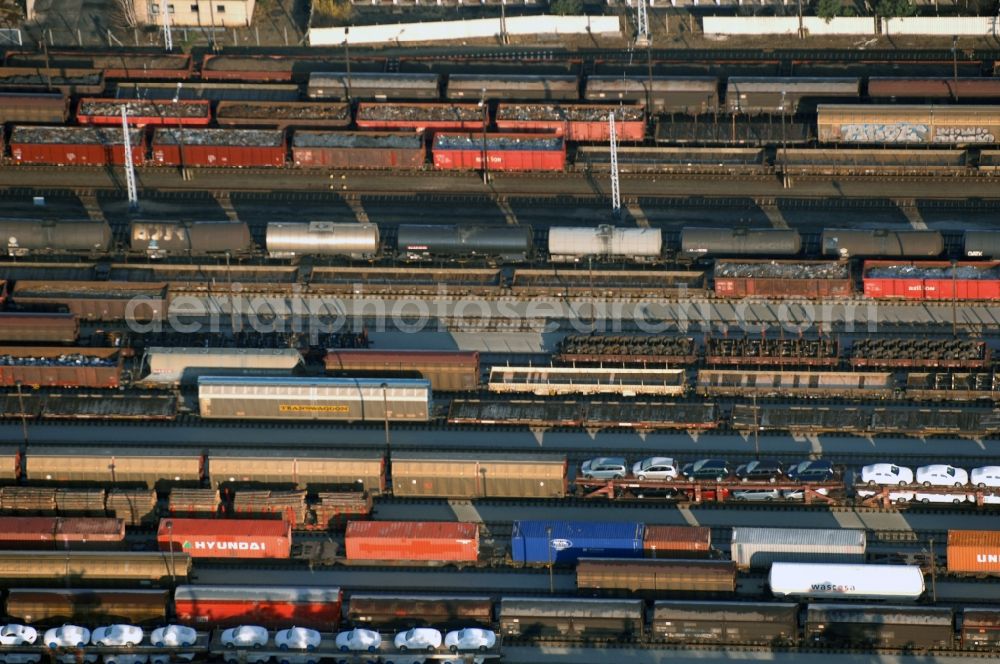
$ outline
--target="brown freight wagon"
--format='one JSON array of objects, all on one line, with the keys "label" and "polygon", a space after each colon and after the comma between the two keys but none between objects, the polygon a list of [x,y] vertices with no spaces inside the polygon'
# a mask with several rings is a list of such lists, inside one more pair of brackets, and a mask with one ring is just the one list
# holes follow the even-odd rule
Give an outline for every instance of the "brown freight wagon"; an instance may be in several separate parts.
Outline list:
[{"label": "brown freight wagon", "polygon": [[644,534],[644,548],[646,556],[650,558],[706,558],[711,556],[711,527],[647,525]]},{"label": "brown freight wagon", "polygon": [[951,649],[954,638],[954,617],[952,608],[872,605],[830,604],[808,604],[804,628],[805,641],[810,645],[830,647],[853,647],[902,649],[907,651]]},{"label": "brown freight wagon", "polygon": [[32,93],[0,92],[0,123],[22,123],[61,124],[66,122],[69,116],[69,97],[60,93]]},{"label": "brown freight wagon", "polygon": [[743,260],[739,261],[716,261],[713,274],[717,297],[738,298],[750,297],[823,299],[833,297],[851,297],[853,288],[849,267],[846,263],[831,261],[792,261]]},{"label": "brown freight wagon", "polygon": [[14,588],[7,593],[6,612],[8,616],[28,624],[61,624],[67,622],[78,622],[86,624],[106,624],[116,622],[123,622],[131,624],[160,623],[166,619],[169,600],[169,590],[115,590]]},{"label": "brown freight wagon", "polygon": [[423,132],[388,133],[377,132],[296,131],[292,139],[292,157],[295,167],[346,169],[418,169],[424,166],[427,158]]},{"label": "brown freight wagon", "polygon": [[39,446],[32,444],[30,458],[25,459],[24,470],[26,479],[30,481],[91,483],[98,484],[141,484],[151,488],[163,484],[171,484],[180,482],[199,483],[202,477],[203,459],[200,453],[176,448],[117,447],[113,449],[106,449],[87,447]]},{"label": "brown freight wagon", "polygon": [[646,559],[642,560],[601,558],[581,558],[577,564],[577,586],[581,589],[624,591],[635,593],[733,593],[736,588],[736,564],[730,561],[713,561]]},{"label": "brown freight wagon", "polygon": [[281,488],[318,489],[350,488],[376,494],[385,492],[386,465],[383,453],[378,451],[299,450],[292,449],[268,450],[235,448],[231,449],[212,449],[208,462],[207,475],[213,487],[228,487],[264,484],[273,489]]},{"label": "brown freight wagon", "polygon": [[78,585],[129,586],[171,583],[185,581],[192,568],[191,557],[185,553],[135,552],[116,551],[112,552],[21,551],[0,551],[0,579],[7,588],[13,584],[26,585],[61,586],[69,580]]},{"label": "brown freight wagon", "polygon": [[328,373],[345,376],[408,377],[419,377],[431,381],[432,391],[472,391],[478,389],[480,382],[479,352],[402,350],[396,351],[361,350],[329,350],[325,358],[325,365]]},{"label": "brown freight wagon", "polygon": [[1000,531],[970,530],[949,530],[947,546],[947,569],[949,574],[964,574],[982,576],[1000,575]]},{"label": "brown freight wagon", "polygon": [[5,386],[21,385],[35,387],[83,387],[109,389],[119,388],[126,354],[116,348],[61,347],[0,347],[0,385]]},{"label": "brown freight wagon", "polygon": [[79,335],[79,322],[75,315],[68,313],[25,313],[5,312],[0,314],[0,342],[62,343],[67,344],[74,343]]},{"label": "brown freight wagon", "polygon": [[106,77],[110,79],[145,80],[182,80],[190,77],[193,64],[192,56],[181,54],[138,54],[90,55],[81,53],[50,51],[45,55],[38,53],[13,53],[6,58],[6,65],[13,67],[33,67],[43,69],[48,65],[81,69],[85,68],[103,70]]},{"label": "brown freight wagon", "polygon": [[399,631],[418,626],[432,626],[444,629],[478,626],[489,628],[493,623],[492,614],[493,600],[489,597],[467,597],[424,595],[383,595],[351,594],[346,619],[352,623]]},{"label": "brown freight wagon", "polygon": [[98,95],[104,92],[105,87],[104,72],[100,69],[94,68],[40,67],[0,67],[0,89],[9,90],[47,91],[56,90],[66,95],[78,96],[83,95]]},{"label": "brown freight wagon", "polygon": [[168,295],[168,283],[136,283],[111,281],[101,282],[75,281],[42,281],[18,280],[10,299],[19,304],[30,305],[46,305],[54,308],[63,307],[81,319],[105,321],[124,320],[149,321],[160,319],[167,313]]},{"label": "brown freight wagon", "polygon": [[961,648],[965,650],[997,650],[1000,646],[1000,610],[981,608],[975,609],[967,608],[962,611],[959,634],[961,641]]},{"label": "brown freight wagon", "polygon": [[562,498],[567,495],[567,460],[565,456],[515,453],[469,453],[457,452],[446,454],[419,452],[392,452],[393,495],[397,496],[424,497],[477,498]]},{"label": "brown freight wagon", "polygon": [[337,103],[278,101],[245,101],[225,100],[218,103],[215,116],[217,124],[221,126],[248,126],[285,128],[290,127],[314,127],[345,128],[351,124],[350,106],[345,103]]},{"label": "brown freight wagon", "polygon": [[653,606],[651,621],[651,639],[658,641],[685,643],[784,645],[795,643],[798,633],[798,605],[793,603],[731,602],[657,601]]},{"label": "brown freight wagon", "polygon": [[870,99],[877,101],[906,102],[970,101],[994,101],[1000,98],[1000,79],[990,78],[913,78],[891,77],[868,77],[868,95]]},{"label": "brown freight wagon", "polygon": [[498,623],[501,633],[507,637],[530,640],[559,639],[619,641],[641,639],[644,633],[645,619],[645,605],[641,599],[607,599],[504,597],[500,602]]}]

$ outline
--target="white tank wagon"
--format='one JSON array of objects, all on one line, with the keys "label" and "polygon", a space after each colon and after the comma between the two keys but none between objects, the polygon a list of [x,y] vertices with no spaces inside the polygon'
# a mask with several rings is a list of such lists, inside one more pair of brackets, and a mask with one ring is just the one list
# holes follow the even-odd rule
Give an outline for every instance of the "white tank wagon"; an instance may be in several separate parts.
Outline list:
[{"label": "white tank wagon", "polygon": [[266,231],[266,243],[269,254],[276,258],[289,258],[306,255],[329,256],[341,256],[356,259],[369,259],[378,255],[380,246],[379,228],[375,224],[341,223],[322,221],[316,221],[305,223],[292,223],[280,222],[268,223]]},{"label": "white tank wagon", "polygon": [[198,379],[200,417],[213,419],[375,421],[422,422],[430,420],[431,388],[428,380],[403,379],[232,377],[203,376]]},{"label": "white tank wagon", "polygon": [[253,374],[260,375],[266,372],[290,372],[303,363],[302,355],[297,349],[260,349],[181,347],[151,347],[146,350],[143,363],[149,366],[149,373],[142,381],[148,383],[176,385],[194,379],[199,375],[218,374],[222,372],[229,374]]},{"label": "white tank wagon", "polygon": [[621,259],[636,262],[654,262],[660,258],[662,251],[662,235],[660,229],[652,228],[619,228],[608,225],[601,225],[594,228],[582,227],[551,227],[548,236],[548,250],[551,262],[577,262],[589,258]]},{"label": "white tank wagon", "polygon": [[654,395],[682,396],[685,391],[685,371],[680,369],[541,367],[492,367],[488,387],[490,392],[505,393],[530,393],[542,396],[573,394],[611,394],[623,396]]},{"label": "white tank wagon", "polygon": [[924,577],[919,565],[824,564],[775,562],[770,569],[769,584],[772,593],[777,597],[789,597],[889,600],[918,600],[925,590]]}]

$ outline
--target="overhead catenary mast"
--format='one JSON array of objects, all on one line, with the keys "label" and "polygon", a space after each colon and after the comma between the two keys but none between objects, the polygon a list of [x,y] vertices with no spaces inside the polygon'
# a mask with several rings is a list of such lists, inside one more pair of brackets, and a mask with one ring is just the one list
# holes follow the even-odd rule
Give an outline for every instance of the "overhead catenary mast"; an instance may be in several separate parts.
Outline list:
[{"label": "overhead catenary mast", "polygon": [[173,49],[172,34],[171,29],[169,5],[165,4],[163,6],[164,10],[162,13],[162,20],[164,35],[164,40],[165,50],[170,53]]},{"label": "overhead catenary mast", "polygon": [[612,194],[612,211],[614,215],[619,215],[621,206],[617,148],[616,132],[614,112],[612,111],[608,115],[609,125],[610,147],[610,163]]},{"label": "overhead catenary mast", "polygon": [[130,211],[138,208],[137,188],[134,167],[132,159],[132,150],[127,113],[127,105],[123,104],[121,108],[125,171],[129,204]]},{"label": "overhead catenary mast", "polygon": [[636,0],[637,6],[637,26],[636,45],[648,45],[650,42],[650,35],[647,5],[647,0]]}]

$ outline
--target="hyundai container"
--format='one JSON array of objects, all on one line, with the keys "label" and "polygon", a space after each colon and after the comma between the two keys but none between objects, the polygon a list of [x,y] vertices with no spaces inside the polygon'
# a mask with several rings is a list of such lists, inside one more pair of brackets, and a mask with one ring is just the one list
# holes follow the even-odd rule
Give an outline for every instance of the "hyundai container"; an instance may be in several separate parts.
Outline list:
[{"label": "hyundai container", "polygon": [[188,553],[194,558],[289,558],[291,554],[291,524],[283,520],[243,520],[164,518],[160,522],[157,537],[160,550]]}]

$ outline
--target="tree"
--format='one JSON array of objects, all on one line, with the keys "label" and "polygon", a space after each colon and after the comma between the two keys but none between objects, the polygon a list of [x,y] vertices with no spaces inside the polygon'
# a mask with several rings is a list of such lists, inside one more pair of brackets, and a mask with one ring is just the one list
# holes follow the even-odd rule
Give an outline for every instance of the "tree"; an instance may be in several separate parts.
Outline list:
[{"label": "tree", "polygon": [[828,23],[834,18],[840,14],[842,9],[841,0],[819,0],[816,4],[816,10],[817,16],[821,18]]},{"label": "tree", "polygon": [[916,5],[910,0],[880,0],[876,6],[876,12],[879,16],[886,17],[902,17],[915,15],[916,11]]},{"label": "tree", "polygon": [[562,15],[579,15],[583,13],[584,0],[552,0],[550,3],[550,9],[553,14]]}]

